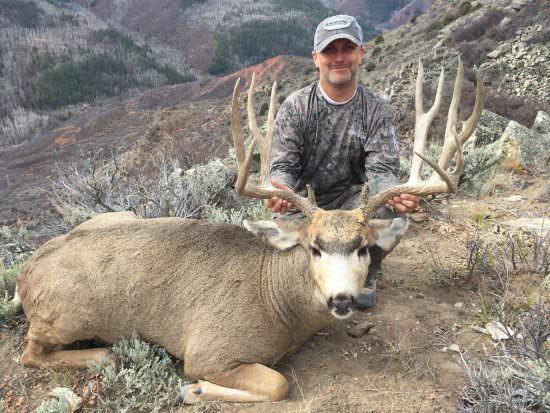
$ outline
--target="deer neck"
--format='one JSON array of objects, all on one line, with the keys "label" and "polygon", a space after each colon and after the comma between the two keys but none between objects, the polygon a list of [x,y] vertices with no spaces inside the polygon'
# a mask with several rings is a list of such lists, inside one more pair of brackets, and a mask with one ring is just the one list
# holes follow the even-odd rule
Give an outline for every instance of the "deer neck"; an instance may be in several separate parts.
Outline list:
[{"label": "deer neck", "polygon": [[288,251],[277,251],[270,257],[262,284],[263,293],[269,305],[280,321],[292,331],[299,335],[303,335],[305,340],[324,327],[333,323],[334,319],[330,314],[322,295],[309,271],[309,257],[302,247],[298,246]]}]

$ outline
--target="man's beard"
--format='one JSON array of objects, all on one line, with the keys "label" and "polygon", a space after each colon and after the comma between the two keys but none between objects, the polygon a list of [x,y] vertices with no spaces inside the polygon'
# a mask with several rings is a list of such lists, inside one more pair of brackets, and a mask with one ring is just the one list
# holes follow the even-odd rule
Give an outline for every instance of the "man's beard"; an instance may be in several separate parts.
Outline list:
[{"label": "man's beard", "polygon": [[356,80],[357,70],[353,70],[348,67],[349,71],[348,75],[342,76],[343,75],[338,76],[334,74],[329,71],[325,76],[325,80],[331,85],[335,87],[341,87],[349,85],[352,82]]}]

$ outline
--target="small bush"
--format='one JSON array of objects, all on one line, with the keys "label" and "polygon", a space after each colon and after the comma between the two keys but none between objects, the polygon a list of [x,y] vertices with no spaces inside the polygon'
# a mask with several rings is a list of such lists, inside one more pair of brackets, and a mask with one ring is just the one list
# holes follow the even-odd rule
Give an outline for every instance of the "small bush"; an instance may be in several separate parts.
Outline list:
[{"label": "small bush", "polygon": [[3,268],[3,264],[0,264],[0,318],[13,315],[20,309],[9,300],[13,297],[15,289],[15,285],[20,273],[22,265],[21,263],[17,263],[8,268]]},{"label": "small bush", "polygon": [[365,70],[368,72],[369,72],[375,69],[376,68],[376,64],[375,63],[371,61],[372,62],[368,62],[365,66]]},{"label": "small bush", "polygon": [[460,362],[466,374],[468,383],[462,392],[458,407],[460,412],[541,412],[550,410],[550,373],[549,352],[545,345],[546,341],[550,338],[550,313],[546,307],[536,307],[522,316],[518,324],[519,332],[522,338],[513,338],[502,342],[496,349],[496,353],[480,359],[472,359],[461,354]]},{"label": "small bush", "polygon": [[472,11],[472,6],[470,2],[469,1],[465,1],[460,4],[458,12],[458,15],[461,16],[465,15]]},{"label": "small bush", "polygon": [[129,339],[124,339],[114,345],[112,349],[118,360],[119,368],[115,369],[110,365],[96,366],[92,368],[102,376],[102,382],[104,389],[101,397],[97,398],[97,411],[126,412],[130,411],[143,412],[158,412],[171,407],[177,398],[179,392],[184,385],[189,384],[189,380],[179,377],[169,355],[162,347],[155,345],[149,345],[135,336]]},{"label": "small bush", "polygon": [[374,43],[377,44],[384,42],[384,37],[381,35],[380,35],[375,38]]},{"label": "small bush", "polygon": [[263,102],[260,107],[258,115],[260,116],[264,116],[267,112],[269,108],[269,103],[267,102]]},{"label": "small bush", "polygon": [[[261,202],[237,197],[233,188],[236,177],[236,169],[227,166],[219,160],[214,160],[204,165],[197,165],[185,171],[179,167],[179,162],[162,158],[156,160],[157,173],[150,178],[129,176],[119,165],[119,159],[115,156],[109,158],[100,154],[86,160],[83,165],[79,166],[72,162],[58,165],[58,177],[53,182],[49,194],[58,211],[62,215],[65,227],[70,228],[99,213],[130,210],[140,217],[149,218],[172,216],[190,218],[223,220],[222,216],[227,217],[226,222],[235,222],[236,210],[242,218],[253,218],[258,215],[257,208],[263,208]],[[212,208],[220,208],[226,210],[223,214]]]}]

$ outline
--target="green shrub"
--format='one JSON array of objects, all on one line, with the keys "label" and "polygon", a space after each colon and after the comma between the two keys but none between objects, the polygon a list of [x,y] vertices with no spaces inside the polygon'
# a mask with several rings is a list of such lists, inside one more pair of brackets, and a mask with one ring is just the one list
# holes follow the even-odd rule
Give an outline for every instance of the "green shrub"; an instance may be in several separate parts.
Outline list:
[{"label": "green shrub", "polygon": [[384,37],[381,35],[380,35],[375,38],[374,43],[377,44],[384,42]]},{"label": "green shrub", "polygon": [[268,113],[267,112],[269,108],[269,103],[267,102],[263,102],[260,107],[258,115],[261,116],[263,116]]},{"label": "green shrub", "polygon": [[15,314],[19,309],[10,302],[9,297],[12,297],[15,289],[15,285],[20,273],[22,265],[21,263],[17,263],[8,268],[3,268],[3,264],[0,264],[0,318]]},{"label": "green shrub", "polygon": [[465,1],[461,3],[459,7],[458,14],[460,16],[466,15],[472,11],[472,6],[470,2],[469,1]]},{"label": "green shrub", "polygon": [[174,403],[182,387],[191,382],[187,379],[179,377],[175,367],[166,351],[158,345],[149,345],[135,336],[129,339],[124,339],[114,345],[111,349],[117,358],[119,366],[116,370],[110,365],[93,366],[92,369],[101,375],[104,389],[96,407],[96,411],[124,412],[158,412],[170,408]]},{"label": "green shrub", "polygon": [[371,61],[372,62],[368,62],[365,66],[365,70],[368,72],[369,72],[375,69],[376,68],[376,64],[375,63]]}]

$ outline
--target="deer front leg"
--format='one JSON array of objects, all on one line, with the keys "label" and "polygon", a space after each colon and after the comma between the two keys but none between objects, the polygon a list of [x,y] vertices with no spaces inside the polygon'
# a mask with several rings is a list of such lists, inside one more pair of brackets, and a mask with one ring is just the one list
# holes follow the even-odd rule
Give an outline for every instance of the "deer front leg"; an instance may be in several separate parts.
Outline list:
[{"label": "deer front leg", "polygon": [[239,366],[233,370],[217,377],[208,377],[208,381],[201,381],[195,384],[186,385],[182,390],[179,397],[180,402],[186,404],[194,404],[200,401],[206,401],[217,400],[231,402],[257,402],[278,401],[284,399],[288,392],[288,384],[284,376],[276,371],[256,362],[255,364],[244,364]]}]

